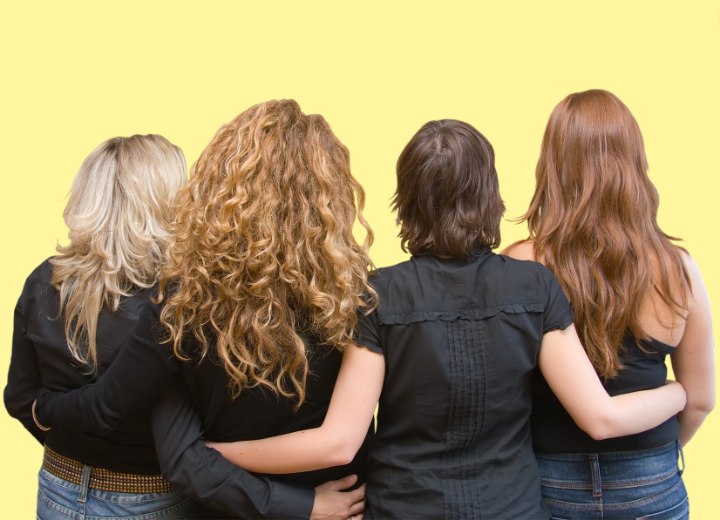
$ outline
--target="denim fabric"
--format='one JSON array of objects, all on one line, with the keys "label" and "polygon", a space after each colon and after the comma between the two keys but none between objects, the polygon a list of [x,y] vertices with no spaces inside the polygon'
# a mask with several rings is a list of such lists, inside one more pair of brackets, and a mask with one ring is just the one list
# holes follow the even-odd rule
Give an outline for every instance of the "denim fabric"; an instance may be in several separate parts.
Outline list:
[{"label": "denim fabric", "polygon": [[630,519],[671,520],[687,519],[689,514],[688,497],[681,476],[682,471],[678,466],[678,458],[682,453],[678,443],[674,442],[659,448],[635,451],[580,454],[536,454],[541,477],[543,499],[550,509],[554,520],[626,520]]},{"label": "denim fabric", "polygon": [[83,484],[77,485],[57,477],[44,469],[40,469],[37,508],[37,520],[67,519],[72,520],[110,520],[114,519],[135,520],[179,520],[189,517],[191,502],[186,496],[179,492],[142,494],[108,492],[96,490],[88,487],[90,467],[85,465]]}]

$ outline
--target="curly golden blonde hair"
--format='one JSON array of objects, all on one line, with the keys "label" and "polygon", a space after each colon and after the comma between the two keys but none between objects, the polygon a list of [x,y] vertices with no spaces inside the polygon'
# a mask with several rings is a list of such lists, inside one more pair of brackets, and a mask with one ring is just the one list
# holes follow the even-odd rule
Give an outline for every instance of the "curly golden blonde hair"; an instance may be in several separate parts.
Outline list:
[{"label": "curly golden blonde hair", "polygon": [[[183,336],[191,333],[199,344],[200,360],[213,348],[229,377],[232,397],[237,397],[244,388],[262,386],[286,397],[297,397],[299,406],[303,401],[308,370],[307,347],[309,340],[340,350],[352,342],[358,311],[375,307],[376,295],[367,280],[372,233],[362,214],[365,193],[350,172],[348,151],[320,115],[304,115],[294,100],[279,100],[255,105],[221,128],[193,167],[188,185],[178,196],[177,226],[169,254],[169,262],[161,277],[160,298],[165,297],[161,318],[176,356],[186,360],[190,357],[183,347]],[[361,247],[352,233],[356,218],[365,229],[367,238]]]}]

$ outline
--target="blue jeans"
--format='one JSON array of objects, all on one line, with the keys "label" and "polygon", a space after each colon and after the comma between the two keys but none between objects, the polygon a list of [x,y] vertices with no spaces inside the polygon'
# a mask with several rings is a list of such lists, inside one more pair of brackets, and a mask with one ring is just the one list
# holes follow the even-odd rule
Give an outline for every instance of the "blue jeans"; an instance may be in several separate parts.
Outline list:
[{"label": "blue jeans", "polygon": [[536,454],[541,477],[543,500],[550,509],[553,519],[562,520],[626,520],[630,519],[671,520],[687,519],[689,514],[688,497],[681,476],[682,471],[678,466],[678,457],[682,458],[682,452],[677,441],[662,447],[636,451],[580,454]]},{"label": "blue jeans", "polygon": [[89,487],[90,466],[85,466],[83,473],[83,484],[78,485],[62,479],[50,473],[44,469],[40,469],[37,505],[37,520],[46,520],[65,519],[72,520],[108,520],[121,518],[125,520],[177,520],[189,518],[190,499],[178,492],[139,494],[101,491]]}]

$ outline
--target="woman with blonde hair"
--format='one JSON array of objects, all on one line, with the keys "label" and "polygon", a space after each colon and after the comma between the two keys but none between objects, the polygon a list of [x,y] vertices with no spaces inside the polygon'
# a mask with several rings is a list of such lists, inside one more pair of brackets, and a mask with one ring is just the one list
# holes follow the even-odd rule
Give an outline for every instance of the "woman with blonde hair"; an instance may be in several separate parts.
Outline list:
[{"label": "woman with blonde hair", "polygon": [[676,246],[657,224],[658,195],[647,174],[648,166],[640,129],[630,111],[615,95],[601,89],[571,94],[556,106],[547,124],[537,168],[535,194],[524,218],[528,223],[530,238],[507,249],[508,256],[541,261],[553,271],[573,306],[578,332],[586,351],[609,394],[615,395],[664,385],[667,374],[665,359],[670,354],[676,378],[687,391],[687,405],[683,411],[655,428],[639,434],[606,440],[593,440],[575,425],[541,376],[534,387],[533,439],[542,478],[544,499],[559,518],[628,518],[632,517],[687,518],[688,501],[678,465],[681,445],[688,443],[714,405],[714,360],[710,304],[698,269],[686,251]]},{"label": "woman with blonde hair", "polygon": [[39,479],[37,517],[45,519],[88,517],[183,518],[189,501],[161,476],[153,443],[149,415],[135,417],[123,424],[123,430],[101,436],[50,429],[33,422],[35,393],[44,386],[63,392],[84,386],[103,374],[127,342],[142,307],[149,301],[168,247],[173,201],[186,178],[185,161],[181,150],[159,135],[137,135],[127,138],[117,137],[104,142],[87,157],[74,180],[64,215],[69,231],[69,244],[57,247],[58,253],[38,266],[27,280],[15,310],[12,356],[4,398],[6,407],[46,449]]},{"label": "woman with blonde hair", "polygon": [[[121,425],[125,419],[148,409],[179,373],[202,419],[205,437],[216,440],[250,439],[319,425],[325,415],[341,359],[341,351],[351,343],[359,312],[374,305],[373,290],[367,285],[368,247],[372,235],[362,216],[363,190],[350,173],[348,152],[320,115],[304,115],[294,100],[264,102],[247,110],[219,130],[193,167],[188,185],[179,195],[176,227],[159,286],[158,302],[144,308],[133,340],[99,382],[74,393],[42,395],[38,402],[37,413],[40,423],[78,430],[108,431]],[[230,465],[213,450],[186,442],[187,431],[176,428],[172,412],[156,425],[166,435],[157,448],[174,452],[162,455],[169,478],[209,506],[193,513],[205,517],[322,517],[331,498],[344,518],[362,510],[362,488],[344,494],[337,491],[354,483],[354,477],[322,486],[322,482],[364,472],[362,452],[354,461],[329,470],[279,477],[272,482],[237,470],[233,475],[222,464]],[[366,245],[358,245],[352,231],[357,219],[367,231]]]},{"label": "woman with blonde hair", "polygon": [[371,280],[379,299],[377,309],[360,317],[356,345],[347,349],[327,415],[321,427],[259,441],[211,444],[235,463],[258,472],[297,471],[336,465],[350,459],[361,444],[379,397],[378,428],[370,444],[365,518],[537,519],[549,517],[542,504],[538,471],[532,448],[530,424],[532,374],[538,366],[579,425],[593,437],[603,438],[639,432],[660,423],[684,407],[684,391],[676,382],[653,390],[612,398],[604,391],[575,333],[571,308],[550,271],[535,262],[520,262],[491,251],[500,243],[500,222],[505,206],[500,196],[492,146],[480,132],[460,120],[429,121],[412,138],[398,158],[395,201],[403,247],[413,253],[411,260],[376,271]]}]

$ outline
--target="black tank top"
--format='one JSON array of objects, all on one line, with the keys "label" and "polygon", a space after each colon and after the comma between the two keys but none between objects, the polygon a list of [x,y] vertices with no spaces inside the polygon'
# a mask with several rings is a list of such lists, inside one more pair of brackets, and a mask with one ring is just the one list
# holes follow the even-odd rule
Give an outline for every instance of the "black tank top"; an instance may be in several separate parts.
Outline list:
[{"label": "black tank top", "polygon": [[[533,391],[532,429],[534,450],[540,453],[587,453],[649,449],[662,446],[679,438],[679,422],[675,416],[653,429],[638,434],[599,441],[594,440],[577,426],[550,389],[540,372],[536,369]],[[667,377],[666,355],[674,351],[674,347],[653,339],[646,341],[641,341],[642,349],[637,346],[633,336],[625,336],[620,354],[624,368],[615,378],[602,382],[610,396],[628,393],[639,390],[652,389],[664,385]]]}]

